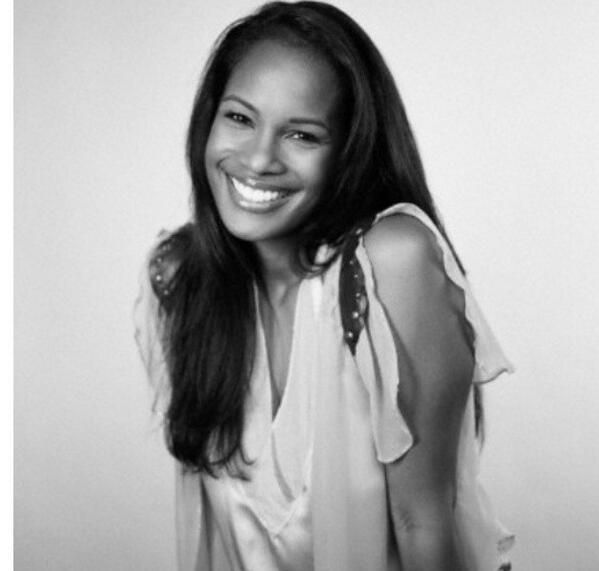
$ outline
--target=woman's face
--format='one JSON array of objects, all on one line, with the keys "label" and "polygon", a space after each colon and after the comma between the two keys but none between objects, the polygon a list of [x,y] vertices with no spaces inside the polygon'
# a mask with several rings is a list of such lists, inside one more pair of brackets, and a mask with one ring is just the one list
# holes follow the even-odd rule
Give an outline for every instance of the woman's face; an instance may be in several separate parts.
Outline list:
[{"label": "woman's face", "polygon": [[305,50],[272,41],[263,41],[253,46],[235,67],[226,86],[211,128],[205,154],[205,165],[209,183],[222,221],[231,233],[241,239],[258,243],[281,239],[288,240],[309,215],[327,186],[339,146],[340,87],[337,76],[329,64]]}]

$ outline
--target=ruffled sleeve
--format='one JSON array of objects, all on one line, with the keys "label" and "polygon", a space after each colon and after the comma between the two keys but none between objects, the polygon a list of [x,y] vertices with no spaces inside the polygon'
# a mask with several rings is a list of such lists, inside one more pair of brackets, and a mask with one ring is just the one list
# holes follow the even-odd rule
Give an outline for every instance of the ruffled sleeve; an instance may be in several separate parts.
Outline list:
[{"label": "ruffled sleeve", "polygon": [[[139,276],[140,287],[138,296],[135,302],[133,315],[135,330],[135,337],[153,395],[152,410],[162,422],[168,408],[170,397],[170,383],[163,345],[164,333],[164,312],[163,305],[168,302],[172,280],[177,267],[173,235],[166,231],[161,231],[145,260]],[[182,571],[196,571],[209,568],[206,530],[200,476],[176,462],[175,483],[177,555],[178,569]]]},{"label": "ruffled sleeve", "polygon": [[142,361],[145,367],[152,394],[152,412],[162,419],[167,410],[170,396],[170,386],[163,345],[164,327],[161,304],[155,284],[164,280],[163,272],[156,262],[159,253],[159,249],[168,237],[167,231],[161,231],[156,241],[145,260],[139,276],[139,292],[134,305],[133,317],[135,337]]},{"label": "ruffled sleeve", "polygon": [[[369,306],[366,327],[357,344],[356,351],[356,363],[369,395],[370,413],[374,441],[378,460],[387,463],[392,462],[405,454],[413,444],[413,438],[408,427],[397,406],[397,397],[400,381],[397,353],[393,336],[385,311],[378,297],[373,270],[362,237],[356,250],[356,255],[363,272]],[[447,242],[427,215],[413,204],[401,203],[386,210],[378,215],[373,224],[385,217],[398,214],[408,215],[416,218],[431,231],[442,253],[444,270],[451,281],[462,290],[464,297],[465,316],[473,334],[473,348],[475,364],[473,383],[484,383],[494,379],[504,372],[512,372],[513,368],[503,352],[485,319],[472,293],[470,285],[461,271]]]}]

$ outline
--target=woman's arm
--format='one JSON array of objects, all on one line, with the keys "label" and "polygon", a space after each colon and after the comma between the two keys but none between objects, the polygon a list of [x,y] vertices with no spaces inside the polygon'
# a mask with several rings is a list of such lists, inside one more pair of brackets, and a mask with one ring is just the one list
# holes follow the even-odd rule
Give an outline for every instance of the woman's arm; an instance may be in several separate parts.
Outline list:
[{"label": "woman's arm", "polygon": [[454,504],[456,492],[456,465],[460,430],[470,388],[474,364],[468,329],[463,313],[464,300],[461,292],[446,276],[440,251],[431,232],[415,219],[401,215],[384,219],[367,233],[364,242],[373,266],[378,295],[390,321],[398,354],[400,375],[399,406],[414,436],[415,444],[404,457],[386,467],[388,499],[403,568],[407,571],[463,571],[454,517]]}]

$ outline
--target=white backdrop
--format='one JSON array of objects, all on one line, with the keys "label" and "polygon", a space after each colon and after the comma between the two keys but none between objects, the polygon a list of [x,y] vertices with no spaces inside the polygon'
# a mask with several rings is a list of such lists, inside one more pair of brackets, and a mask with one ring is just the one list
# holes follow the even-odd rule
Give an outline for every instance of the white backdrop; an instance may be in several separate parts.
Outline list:
[{"label": "white backdrop", "polygon": [[[17,0],[15,8],[15,298],[15,558],[17,571],[173,570],[174,562],[172,464],[148,418],[149,397],[132,337],[131,314],[141,259],[159,227],[174,227],[187,219],[189,186],[183,158],[184,134],[196,84],[210,45],[223,26],[255,6],[251,1],[162,0]],[[598,570],[599,456],[597,409],[599,405],[599,308],[598,229],[599,80],[599,4],[593,0],[460,0],[387,1],[337,0],[372,35],[394,71],[419,142],[430,183],[455,243],[467,266],[480,301],[518,371],[487,389],[488,436],[483,465],[484,480],[504,521],[519,535],[514,569],[526,571]]]}]

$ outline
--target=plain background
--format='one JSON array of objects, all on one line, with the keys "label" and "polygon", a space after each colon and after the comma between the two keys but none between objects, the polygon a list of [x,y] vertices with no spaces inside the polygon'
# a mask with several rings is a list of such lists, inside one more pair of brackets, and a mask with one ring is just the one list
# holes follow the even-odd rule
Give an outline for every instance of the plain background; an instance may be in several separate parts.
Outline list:
[{"label": "plain background", "polygon": [[[257,5],[250,1],[154,0],[16,0],[15,15],[15,559],[17,571],[173,570],[173,466],[149,417],[149,395],[132,336],[131,311],[143,256],[160,227],[175,227],[187,219],[189,184],[183,157],[186,125],[199,75],[213,40],[226,24]],[[595,0],[391,0],[385,1],[339,0],[335,3],[355,17],[373,37],[395,74],[417,137],[432,189],[489,320],[518,371],[487,387],[488,436],[483,462],[483,479],[501,517],[519,537],[513,560],[517,571],[599,569],[599,438],[599,350],[598,187],[599,115],[598,111],[599,5]]]}]

